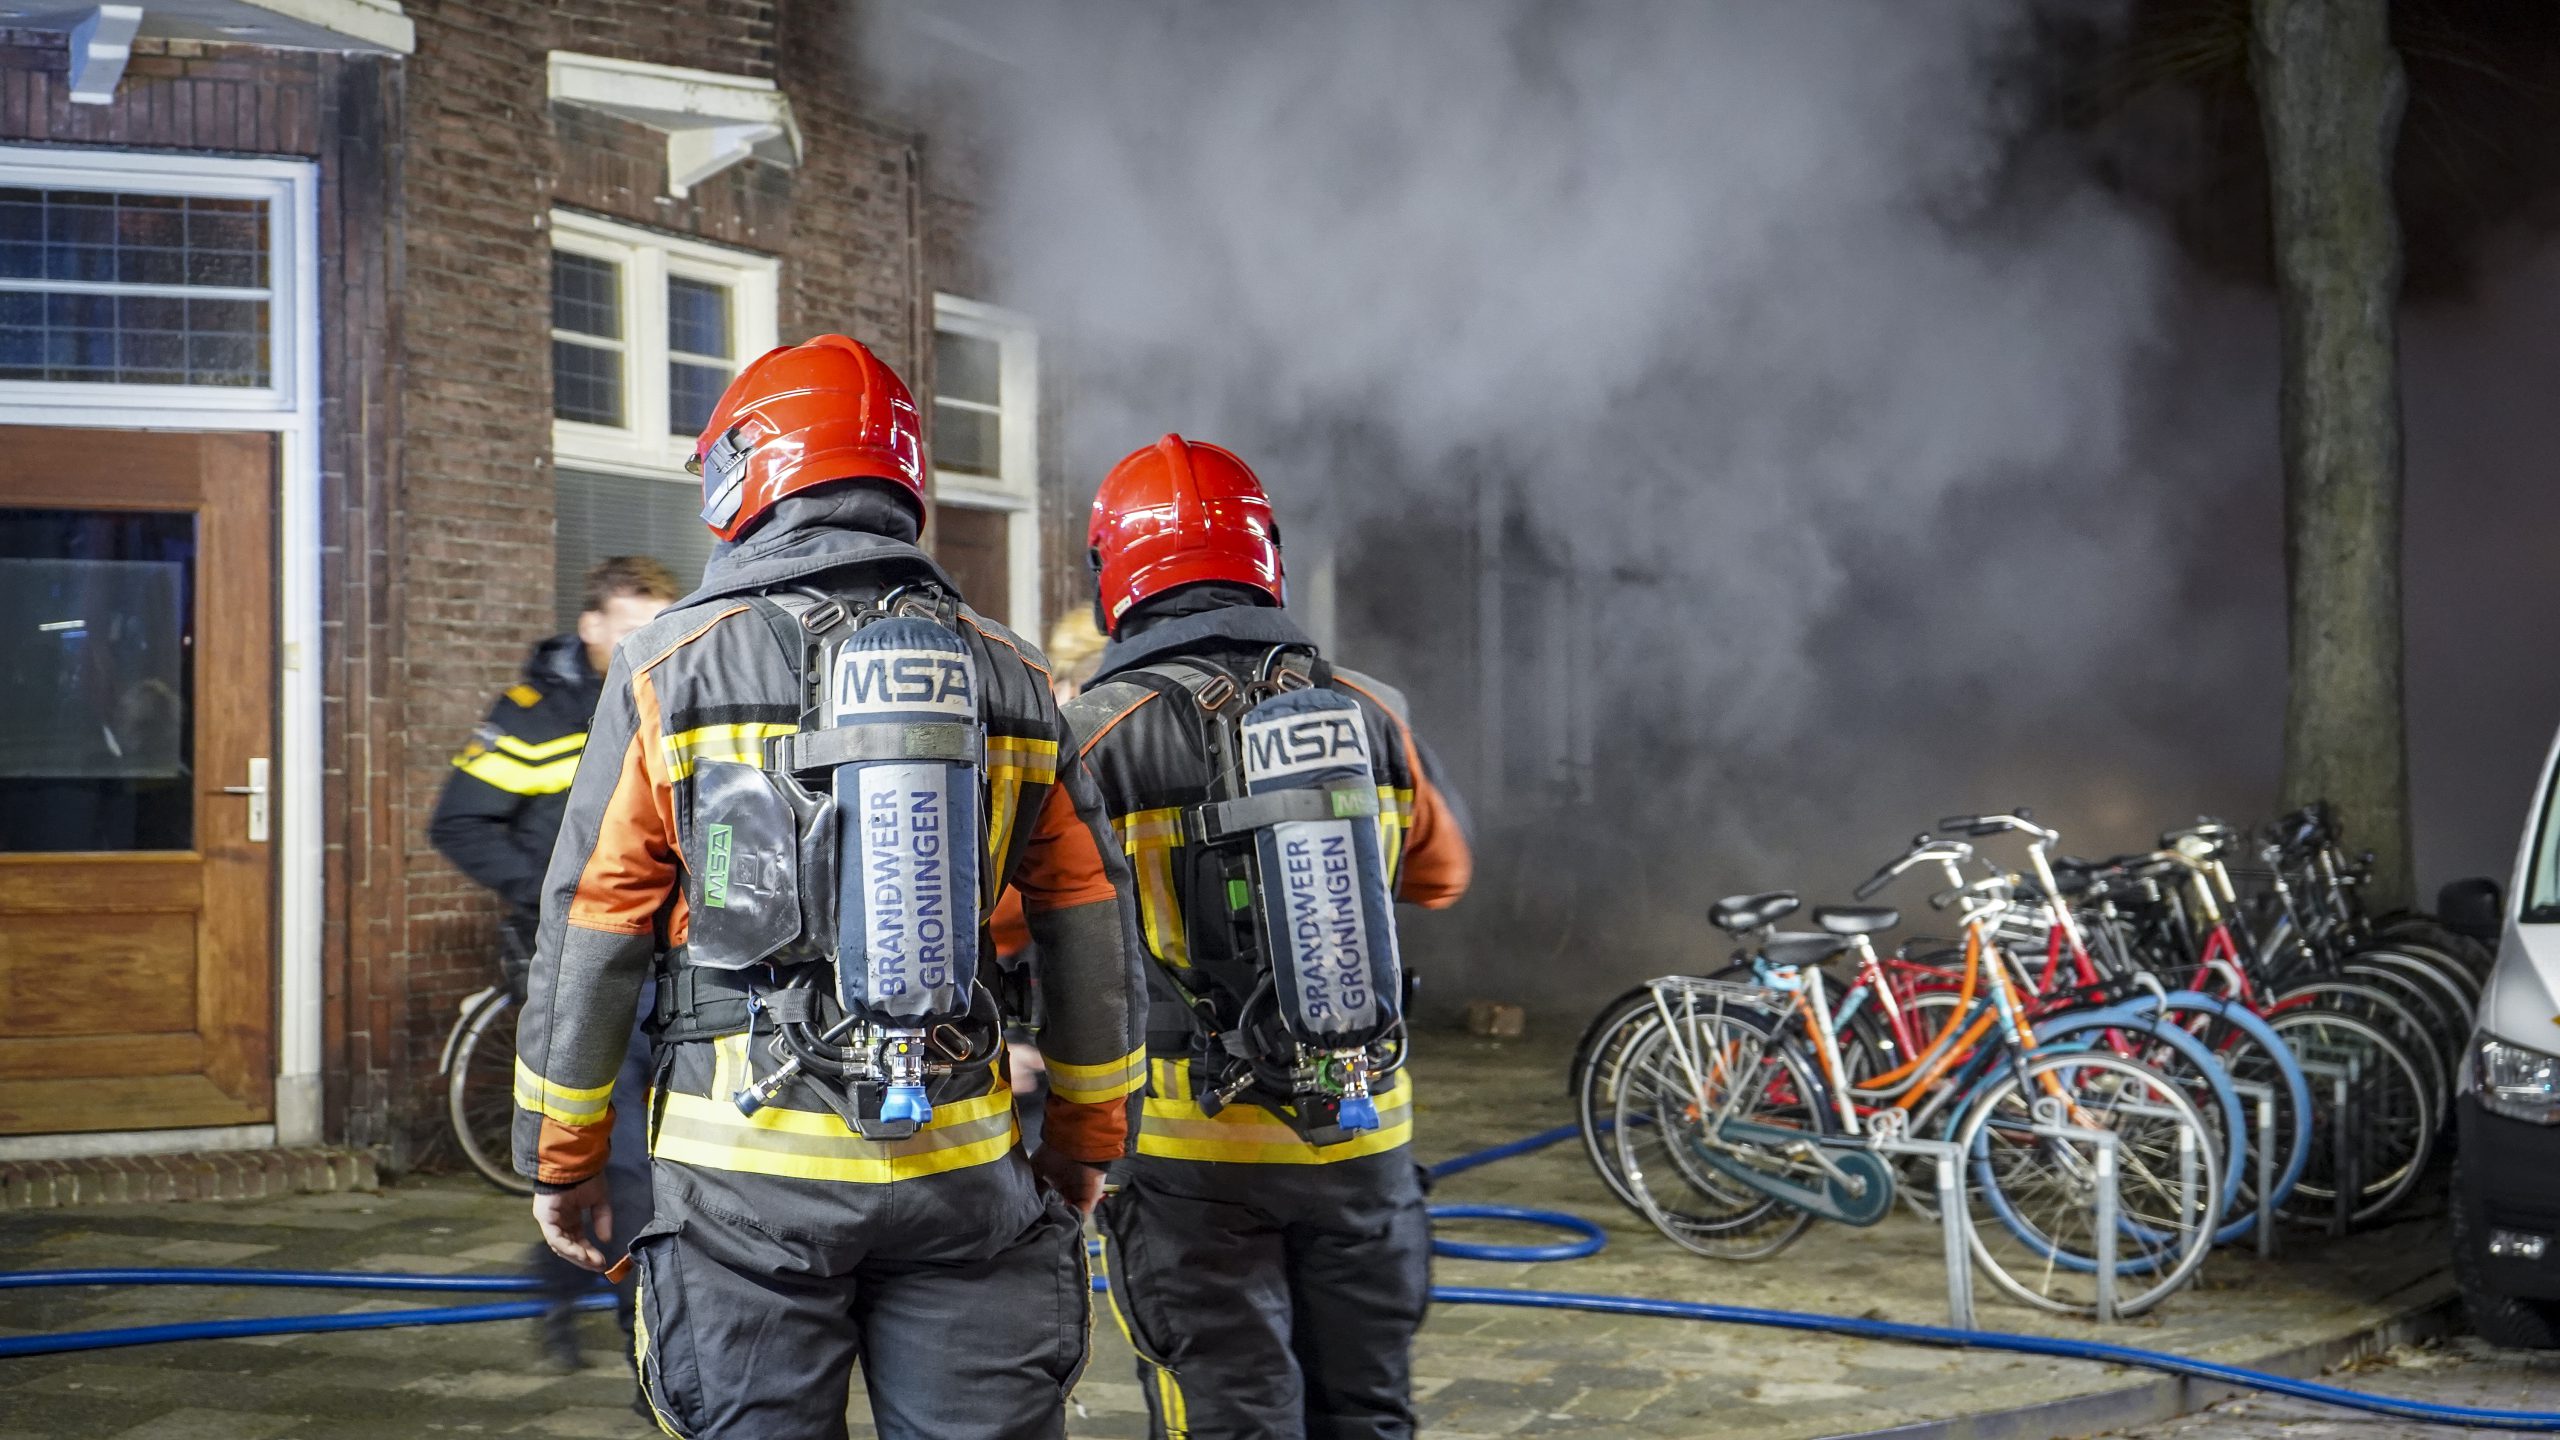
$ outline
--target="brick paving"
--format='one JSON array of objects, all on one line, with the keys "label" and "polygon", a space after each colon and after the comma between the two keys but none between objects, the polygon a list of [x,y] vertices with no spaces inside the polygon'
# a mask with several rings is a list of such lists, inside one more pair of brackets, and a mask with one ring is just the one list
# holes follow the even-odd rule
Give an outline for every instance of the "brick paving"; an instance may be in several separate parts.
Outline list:
[{"label": "brick paving", "polygon": [[76,1206],[207,1200],[255,1200],[289,1195],[371,1191],[380,1188],[375,1163],[369,1152],[332,1147],[291,1147],[249,1150],[90,1157],[57,1160],[0,1162],[0,1211]]},{"label": "brick paving", "polygon": [[[1435,1437],[1606,1436],[1801,1440],[2123,1386],[2132,1378],[2096,1367],[1644,1319],[1446,1305],[1429,1319],[1416,1356],[1425,1429]],[[590,1364],[565,1376],[539,1369],[529,1322],[175,1345],[0,1362],[0,1440],[160,1437],[624,1436],[651,1433],[626,1409],[630,1393],[608,1317],[586,1316]],[[452,1272],[509,1270],[530,1243],[523,1203],[463,1177],[412,1178],[386,1191],[0,1214],[0,1269],[117,1264],[224,1265]],[[1822,1227],[1767,1264],[1723,1265],[1678,1252],[1606,1197],[1576,1147],[1566,1146],[1452,1178],[1438,1199],[1545,1205],[1587,1215],[1608,1230],[1609,1249],[1591,1260],[1521,1266],[1442,1260],[1440,1283],[1642,1294],[1931,1322],[1944,1320],[1934,1232],[1902,1216],[1864,1233]],[[2217,1255],[2201,1288],[2108,1338],[2243,1362],[2291,1344],[2346,1335],[2442,1295],[2440,1225],[2424,1218],[2331,1244],[2295,1236],[2285,1258]],[[1433,1035],[1419,1070],[1418,1151],[1426,1160],[1456,1154],[1569,1119],[1555,1045]],[[350,1293],[169,1289],[0,1291],[0,1334],[142,1324],[237,1315],[393,1308],[399,1301]],[[1143,1407],[1124,1343],[1103,1318],[1069,1431],[1099,1440],[1143,1435]],[[2088,1326],[1985,1299],[1983,1325],[2092,1336]]]}]

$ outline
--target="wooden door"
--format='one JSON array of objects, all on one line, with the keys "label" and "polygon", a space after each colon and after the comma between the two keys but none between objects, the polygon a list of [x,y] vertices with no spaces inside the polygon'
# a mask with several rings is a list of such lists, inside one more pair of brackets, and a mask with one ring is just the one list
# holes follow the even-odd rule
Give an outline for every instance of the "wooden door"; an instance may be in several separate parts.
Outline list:
[{"label": "wooden door", "polygon": [[0,428],[0,1135],[256,1124],[273,1118],[275,961],[272,910],[275,799],[273,441],[260,435]]}]

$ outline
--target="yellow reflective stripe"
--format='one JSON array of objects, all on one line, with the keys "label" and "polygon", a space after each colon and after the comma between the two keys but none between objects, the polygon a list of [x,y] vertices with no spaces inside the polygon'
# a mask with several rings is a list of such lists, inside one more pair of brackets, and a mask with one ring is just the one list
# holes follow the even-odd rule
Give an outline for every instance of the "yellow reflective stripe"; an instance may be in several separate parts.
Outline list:
[{"label": "yellow reflective stripe", "polygon": [[1413,788],[1380,786],[1378,790],[1380,801],[1379,827],[1384,876],[1389,895],[1393,894],[1406,836],[1411,826],[1416,793]]},{"label": "yellow reflective stripe", "polygon": [[1114,819],[1113,825],[1125,854],[1130,858],[1137,886],[1144,940],[1156,958],[1171,968],[1190,968],[1183,918],[1173,874],[1172,849],[1181,844],[1179,807],[1166,807],[1135,812]]},{"label": "yellow reflective stripe", "polygon": [[1147,1052],[1141,1048],[1116,1061],[1084,1066],[1047,1059],[1046,1066],[1054,1095],[1070,1103],[1089,1104],[1104,1103],[1121,1098],[1143,1087],[1148,1077]]},{"label": "yellow reflective stripe", "polygon": [[1058,766],[1059,748],[1057,742],[1026,737],[989,734],[986,741],[987,768],[991,774],[1010,773],[1017,775],[1025,784],[1054,784]]},{"label": "yellow reflective stripe", "polygon": [[1374,1098],[1384,1124],[1358,1138],[1322,1146],[1308,1143],[1275,1114],[1261,1106],[1240,1104],[1227,1106],[1213,1118],[1189,1099],[1188,1061],[1158,1061],[1152,1068],[1152,1093],[1144,1101],[1137,1153],[1171,1159],[1235,1163],[1311,1165],[1333,1163],[1400,1148],[1411,1139],[1411,1089],[1400,1074]]},{"label": "yellow reflective stripe", "polygon": [[1001,1087],[984,1096],[938,1105],[931,1123],[902,1140],[869,1141],[850,1131],[836,1114],[769,1107],[744,1117],[726,1095],[700,1096],[671,1091],[664,1098],[659,1136],[653,1154],[658,1158],[705,1168],[803,1179],[860,1183],[886,1183],[958,1170],[1002,1159],[1017,1143],[1011,1092]]},{"label": "yellow reflective stripe", "polygon": [[575,732],[547,742],[530,743],[504,733],[495,735],[495,748],[532,763],[579,751],[583,747],[588,737],[586,732]]},{"label": "yellow reflective stripe", "polygon": [[591,1125],[603,1121],[609,1108],[612,1082],[593,1088],[578,1088],[556,1085],[543,1078],[519,1056],[515,1065],[515,1102],[519,1108],[543,1115],[564,1125],[579,1126]]},{"label": "yellow reflective stripe", "polygon": [[662,746],[671,779],[682,779],[690,775],[697,764],[707,762],[736,762],[758,764],[763,763],[762,742],[768,738],[796,733],[799,727],[793,722],[740,722],[704,726],[662,737]]},{"label": "yellow reflective stripe", "polygon": [[539,765],[532,765],[492,749],[474,756],[458,756],[453,762],[456,768],[506,793],[531,796],[558,793],[568,789],[575,775],[579,756],[571,755]]},{"label": "yellow reflective stripe", "polygon": [[1027,737],[990,734],[986,740],[986,770],[989,803],[988,858],[991,868],[1002,864],[1018,818],[1020,790],[1026,785],[1053,785],[1057,775],[1059,747],[1056,742]]}]

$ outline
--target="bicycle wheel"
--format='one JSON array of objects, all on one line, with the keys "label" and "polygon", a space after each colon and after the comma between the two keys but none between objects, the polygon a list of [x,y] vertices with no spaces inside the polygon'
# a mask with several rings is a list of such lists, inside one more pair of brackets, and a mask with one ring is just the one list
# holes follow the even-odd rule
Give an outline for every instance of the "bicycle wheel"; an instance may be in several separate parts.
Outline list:
[{"label": "bicycle wheel", "polygon": [[2429,1028],[2402,994],[2363,976],[2338,976],[2293,984],[2276,993],[2269,1017],[2311,1007],[2359,1019],[2388,1036],[2416,1069],[2432,1112],[2440,1115],[2444,1098],[2451,1095],[2452,1073],[2446,1067]]},{"label": "bicycle wheel", "polygon": [[484,1178],[503,1190],[522,1195],[533,1194],[533,1182],[515,1172],[512,1161],[513,1096],[518,1004],[514,995],[500,987],[458,1020],[454,1054],[447,1080],[447,1103],[450,1125],[463,1154]]},{"label": "bicycle wheel", "polygon": [[2094,1314],[2097,1300],[2098,1141],[2039,1133],[2038,1099],[2047,1099],[2073,1130],[2114,1135],[2117,1162],[2114,1284],[2119,1315],[2143,1314],[2189,1280],[2209,1250],[2222,1206],[2221,1157],[2202,1113],[2174,1081],[2122,1056],[2092,1051],[2043,1054],[2008,1068],[1972,1098],[1957,1135],[1968,1157],[1966,1195],[1974,1259],[2001,1289],[2034,1307],[2062,1313]]},{"label": "bicycle wheel", "polygon": [[[2201,1040],[2159,1013],[2155,1003],[2146,997],[2136,1002],[2039,1017],[2034,1024],[2040,1042],[2071,1040],[2132,1059],[2176,1083],[2197,1106],[2226,1177],[2249,1169],[2251,1135],[2247,1111],[2223,1064]],[[2253,1228],[2254,1216],[2236,1209],[2214,1238],[2223,1244],[2238,1240]]]},{"label": "bicycle wheel", "polygon": [[[2418,1019],[2442,1077],[2456,1074],[2472,1028],[2470,1010],[2457,998],[2448,996],[2422,962],[2389,953],[2365,951],[2351,956],[2341,965],[2340,974],[2392,992]],[[2450,1090],[2439,1093],[2449,1099]]]},{"label": "bicycle wheel", "polygon": [[[1731,1008],[1681,1016],[1676,1030],[1656,1018],[1632,1044],[1613,1120],[1617,1166],[1642,1212],[1668,1239],[1697,1254],[1731,1260],[1763,1260],[1786,1248],[1812,1224],[1812,1214],[1753,1187],[1705,1160],[1709,1122],[1729,1106],[1732,1117],[1819,1134],[1836,1130],[1805,1057],[1779,1038],[1777,1017]],[[1760,1152],[1720,1146],[1716,1152],[1782,1178],[1810,1181],[1819,1173],[1808,1163]],[[1683,1053],[1697,1061],[1697,1082]]]},{"label": "bicycle wheel", "polygon": [[2425,1069],[2396,1038],[2366,1018],[2306,1005],[2267,1017],[2281,1038],[2305,1062],[2311,1083],[2313,1125],[2302,1179],[2281,1210],[2289,1218],[2320,1222],[2332,1215],[2339,1190],[2335,1079],[2321,1067],[2344,1065],[2355,1071],[2350,1093],[2359,1111],[2348,1135],[2359,1176],[2349,1218],[2360,1223],[2380,1215],[2406,1197],[2422,1175],[2437,1135],[2437,1111]]},{"label": "bicycle wheel", "polygon": [[[2279,1209],[2298,1183],[2307,1162],[2312,1128],[2312,1091],[2297,1058],[2266,1020],[2237,1001],[2190,991],[2171,993],[2165,1013],[2212,1049],[2235,1083],[2266,1087],[2275,1112],[2265,1168],[2273,1175],[2269,1205]],[[2226,1187],[2233,1196],[2232,1213],[2250,1215],[2253,1229],[2259,1186],[2254,1096],[2241,1096],[2249,1111],[2252,1162],[2244,1171],[2226,1176]]]},{"label": "bicycle wheel", "polygon": [[[1586,1027],[1577,1045],[1571,1073],[1583,1148],[1590,1163],[1612,1195],[1628,1207],[1643,1214],[1643,1206],[1619,1166],[1618,1150],[1610,1140],[1628,1051],[1648,1023],[1659,1020],[1650,984],[1633,988],[1612,999]],[[1734,978],[1734,967],[1712,978]]]}]

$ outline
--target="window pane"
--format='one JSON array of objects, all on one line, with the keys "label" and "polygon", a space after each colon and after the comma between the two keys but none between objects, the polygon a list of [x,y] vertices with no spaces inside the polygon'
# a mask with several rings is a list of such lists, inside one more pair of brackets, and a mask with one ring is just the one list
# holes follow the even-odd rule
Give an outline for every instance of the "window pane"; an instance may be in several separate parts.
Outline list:
[{"label": "window pane", "polygon": [[962,600],[981,613],[1008,622],[1011,616],[1009,528],[1013,518],[1006,512],[944,503],[935,510],[931,551],[959,586]]},{"label": "window pane", "polygon": [[669,348],[674,352],[704,357],[733,358],[729,290],[720,284],[672,276],[668,282]]},{"label": "window pane", "polygon": [[936,395],[994,406],[1002,404],[1000,380],[1000,348],[991,340],[945,331],[936,333]]},{"label": "window pane", "polygon": [[597,560],[613,555],[648,554],[667,564],[681,586],[697,584],[714,540],[699,516],[702,500],[699,485],[644,478],[600,475],[564,469],[557,473],[556,578],[559,622],[564,630],[575,626],[585,571]]},{"label": "window pane", "polygon": [[555,391],[554,413],[556,418],[617,427],[624,426],[623,387],[623,357],[617,352],[555,338],[552,345]]},{"label": "window pane", "polygon": [[1001,474],[1001,423],[998,414],[937,402],[934,408],[933,463],[937,468],[993,476]]},{"label": "window pane", "polygon": [[620,267],[609,261],[555,251],[553,283],[553,328],[608,339],[621,339]]},{"label": "window pane", "polygon": [[193,845],[192,651],[195,521],[191,514],[0,508],[0,852],[188,849]]},{"label": "window pane", "polygon": [[0,380],[260,387],[271,382],[270,306],[263,294],[197,299],[185,293],[205,286],[261,293],[269,286],[266,201],[0,187],[0,277],[39,282],[70,280],[113,289],[72,293],[15,292],[0,300]]},{"label": "window pane", "polygon": [[731,378],[727,369],[676,361],[669,364],[670,406],[670,431],[671,435],[697,437],[707,424]]}]

